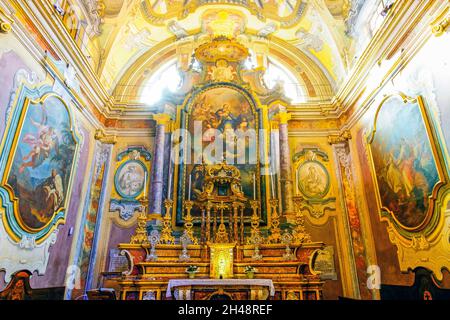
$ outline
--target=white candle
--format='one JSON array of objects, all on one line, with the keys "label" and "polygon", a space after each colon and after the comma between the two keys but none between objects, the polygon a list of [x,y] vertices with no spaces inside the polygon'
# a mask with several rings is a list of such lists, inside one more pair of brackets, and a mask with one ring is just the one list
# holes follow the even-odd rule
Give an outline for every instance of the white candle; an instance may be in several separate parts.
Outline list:
[{"label": "white candle", "polygon": [[144,192],[144,197],[146,197],[147,189],[147,172],[145,172],[144,181],[144,190],[143,194]]},{"label": "white candle", "polygon": [[190,174],[189,176],[189,180],[188,195],[188,199],[190,202],[191,198],[191,180],[192,176]]},{"label": "white candle", "polygon": [[169,176],[168,187],[167,199],[171,199],[171,193],[172,179],[172,175],[170,172]]},{"label": "white candle", "polygon": [[272,195],[272,199],[275,199],[275,189],[274,180],[274,176],[272,173],[271,178],[271,185]]},{"label": "white candle", "polygon": [[255,201],[256,199],[256,175],[257,174],[253,173],[253,197]]}]

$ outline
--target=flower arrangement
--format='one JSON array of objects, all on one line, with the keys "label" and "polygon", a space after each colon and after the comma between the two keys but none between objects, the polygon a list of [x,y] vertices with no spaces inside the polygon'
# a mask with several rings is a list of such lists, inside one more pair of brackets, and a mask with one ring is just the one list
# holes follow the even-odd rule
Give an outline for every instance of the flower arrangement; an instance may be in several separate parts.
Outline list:
[{"label": "flower arrangement", "polygon": [[256,268],[255,268],[251,266],[247,266],[246,265],[245,270],[246,273],[251,272],[257,272]]},{"label": "flower arrangement", "polygon": [[190,279],[194,279],[195,278],[195,274],[196,274],[198,270],[198,266],[194,265],[191,265],[186,268],[186,273],[188,273]]},{"label": "flower arrangement", "polygon": [[186,270],[187,273],[194,273],[198,271],[198,266],[194,265],[191,265],[187,267]]},{"label": "flower arrangement", "polygon": [[251,279],[254,277],[255,272],[257,272],[257,269],[251,266],[246,266],[244,270],[248,278]]}]

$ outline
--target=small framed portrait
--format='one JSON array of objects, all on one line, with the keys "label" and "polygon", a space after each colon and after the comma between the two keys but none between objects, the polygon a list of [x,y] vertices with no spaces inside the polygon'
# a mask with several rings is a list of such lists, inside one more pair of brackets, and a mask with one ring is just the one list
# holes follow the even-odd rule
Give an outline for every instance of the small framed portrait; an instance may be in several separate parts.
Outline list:
[{"label": "small framed portrait", "polygon": [[141,194],[144,188],[145,180],[147,173],[147,169],[141,161],[137,160],[130,160],[125,162],[120,166],[116,172],[115,179],[115,185],[117,193],[122,197],[126,199],[134,199]]},{"label": "small framed portrait", "polygon": [[302,194],[311,199],[320,199],[324,198],[327,194],[329,190],[330,186],[329,175],[326,169],[323,164],[315,160],[306,161],[300,165],[297,171],[297,175],[298,187]]}]

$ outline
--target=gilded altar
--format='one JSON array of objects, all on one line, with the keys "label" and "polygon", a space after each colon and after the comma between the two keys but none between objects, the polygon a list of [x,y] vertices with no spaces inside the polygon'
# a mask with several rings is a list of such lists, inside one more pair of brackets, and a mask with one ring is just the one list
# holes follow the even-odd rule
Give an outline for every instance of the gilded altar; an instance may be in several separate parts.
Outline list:
[{"label": "gilded altar", "polygon": [[[172,201],[166,201],[167,210],[161,232],[155,230],[151,231],[149,237],[132,237],[133,243],[119,245],[123,255],[127,256],[131,268],[124,273],[119,282],[122,289],[120,298],[126,300],[153,299],[157,300],[176,299],[212,299],[217,296],[230,299],[243,300],[276,299],[282,300],[295,299],[321,299],[323,282],[313,270],[312,265],[318,251],[324,248],[324,244],[320,242],[312,242],[304,229],[301,211],[297,213],[296,223],[282,232],[277,211],[277,200],[273,201],[271,220],[264,236],[261,228],[258,201],[252,200],[248,201],[241,190],[240,175],[236,167],[222,163],[214,165],[204,165],[207,173],[202,192],[195,201],[186,200],[187,208],[182,236],[174,240],[170,216]],[[199,227],[195,227],[190,212],[193,206],[198,206],[202,211]],[[249,205],[252,210],[251,223],[247,224],[243,209]],[[185,284],[172,292],[171,283],[184,280]],[[189,268],[195,268],[195,280],[188,280]],[[138,226],[136,235],[147,232]]]},{"label": "gilded altar", "polygon": [[[273,91],[264,98],[270,105],[263,105],[258,94],[242,77],[241,67],[250,54],[248,49],[231,36],[220,34],[197,48],[194,55],[203,69],[198,82],[192,85],[187,95],[172,104],[177,105],[169,114],[153,116],[157,124],[155,155],[149,199],[145,196],[139,200],[143,209],[139,215],[136,230],[129,243],[119,245],[119,250],[128,258],[129,268],[119,280],[122,300],[191,298],[196,299],[228,298],[237,300],[248,299],[321,299],[323,282],[313,266],[319,251],[324,248],[324,243],[312,241],[304,226],[302,198],[294,197],[288,141],[277,137],[286,137],[289,116],[280,96]],[[166,129],[171,138],[172,152],[168,164],[161,161]],[[175,293],[170,288],[175,280],[186,284]],[[278,156],[281,162],[274,161]]]}]

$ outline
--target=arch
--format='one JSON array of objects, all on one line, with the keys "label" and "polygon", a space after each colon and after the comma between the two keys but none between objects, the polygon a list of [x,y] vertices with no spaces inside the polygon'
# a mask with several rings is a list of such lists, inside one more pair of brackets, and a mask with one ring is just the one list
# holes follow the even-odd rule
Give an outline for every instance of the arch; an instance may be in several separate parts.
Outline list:
[{"label": "arch", "polygon": [[[297,48],[280,39],[271,38],[269,54],[273,56],[295,75],[299,83],[304,87],[307,94],[307,102],[321,100],[329,100],[333,97],[334,93],[331,76],[326,74],[322,67],[303,52]],[[139,98],[139,89],[148,78],[157,70],[159,66],[172,59],[176,59],[178,42],[174,37],[160,43],[143,54],[138,58],[123,72],[113,90],[113,94],[119,103],[138,104]],[[150,73],[146,72],[151,69]]]}]

